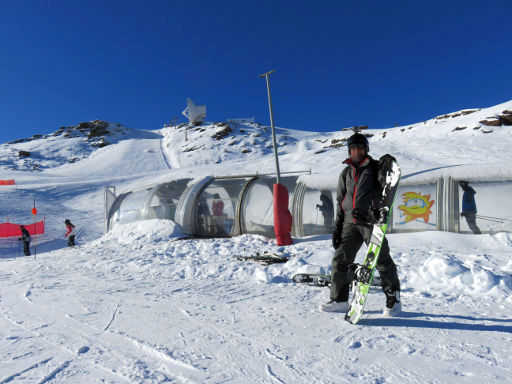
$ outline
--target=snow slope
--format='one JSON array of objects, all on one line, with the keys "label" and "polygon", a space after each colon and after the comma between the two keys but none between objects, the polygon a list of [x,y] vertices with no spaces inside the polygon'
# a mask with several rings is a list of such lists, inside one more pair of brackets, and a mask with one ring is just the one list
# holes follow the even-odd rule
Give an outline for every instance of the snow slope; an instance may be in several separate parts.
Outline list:
[{"label": "snow slope", "polygon": [[[202,383],[350,383],[504,383],[511,377],[512,305],[512,235],[504,232],[493,235],[464,235],[437,232],[389,235],[390,247],[401,278],[404,313],[398,318],[384,318],[380,315],[385,299],[380,290],[372,290],[365,315],[357,327],[342,321],[342,315],[317,312],[318,304],[328,300],[328,289],[293,284],[290,277],[296,272],[329,272],[332,253],[329,235],[296,240],[291,247],[277,247],[274,241],[259,236],[245,235],[230,239],[180,240],[180,229],[160,219],[119,226],[103,236],[103,186],[116,185],[118,192],[154,182],[182,177],[273,172],[273,160],[269,129],[255,124],[235,126],[226,134],[226,125],[207,124],[188,130],[186,142],[183,127],[151,131],[133,130],[115,143],[88,153],[76,153],[81,160],[34,172],[3,168],[1,178],[16,178],[17,185],[0,189],[0,217],[9,216],[11,221],[28,221],[34,198],[39,211],[47,220],[47,234],[38,240],[37,257],[18,257],[18,240],[0,240],[0,383],[161,383],[165,382]],[[377,157],[386,152],[396,154],[405,175],[441,167],[462,165],[469,176],[494,169],[500,175],[510,175],[511,126],[487,126],[479,122],[512,109],[512,102],[466,114],[453,114],[409,126],[369,131],[371,152]],[[337,177],[347,147],[336,148],[351,133],[350,129],[329,133],[301,132],[288,129],[278,129],[282,171],[308,170]],[[267,266],[239,261],[236,257],[266,250],[291,257],[287,263]],[[68,217],[77,225],[79,246],[71,250],[65,247],[63,220]],[[50,150],[56,141],[41,141],[39,148]],[[58,142],[62,152],[67,145]]]}]

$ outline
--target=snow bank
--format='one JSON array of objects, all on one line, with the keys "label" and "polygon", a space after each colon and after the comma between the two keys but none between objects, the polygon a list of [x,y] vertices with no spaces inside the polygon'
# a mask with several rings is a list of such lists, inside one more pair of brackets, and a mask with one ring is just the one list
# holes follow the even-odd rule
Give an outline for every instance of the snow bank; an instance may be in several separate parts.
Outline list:
[{"label": "snow bank", "polygon": [[103,242],[108,241],[116,241],[121,244],[133,244],[138,242],[153,243],[175,239],[183,237],[180,226],[174,222],[169,220],[154,219],[122,224],[118,224],[107,234],[97,241]]},{"label": "snow bank", "polygon": [[411,271],[411,282],[418,286],[422,286],[436,289],[440,292],[453,295],[456,292],[463,294],[473,295],[478,294],[486,295],[490,294],[496,298],[505,298],[511,291],[510,287],[511,279],[510,275],[500,275],[495,272],[486,269],[474,264],[467,266],[458,260],[444,256],[432,256],[423,262],[417,271]]}]

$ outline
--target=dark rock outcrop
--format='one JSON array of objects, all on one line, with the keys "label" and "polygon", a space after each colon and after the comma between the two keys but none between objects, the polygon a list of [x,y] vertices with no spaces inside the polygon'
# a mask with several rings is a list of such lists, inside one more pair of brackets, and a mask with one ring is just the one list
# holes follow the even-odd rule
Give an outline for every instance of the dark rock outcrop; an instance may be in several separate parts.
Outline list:
[{"label": "dark rock outcrop", "polygon": [[325,148],[340,148],[344,146],[346,146],[347,138],[342,138],[340,139],[332,139],[330,145]]},{"label": "dark rock outcrop", "polygon": [[469,110],[464,110],[462,111],[449,114],[447,114],[435,117],[435,119],[439,119],[437,120],[443,119],[452,118],[456,117],[470,114],[480,110],[481,109],[467,109]]},{"label": "dark rock outcrop", "polygon": [[503,114],[498,115],[499,118],[503,125],[510,126],[512,125],[512,111],[506,110],[505,110],[501,113]]},{"label": "dark rock outcrop", "polygon": [[498,114],[494,116],[486,118],[485,120],[481,120],[480,123],[487,126],[512,126],[512,111],[507,110],[503,110],[501,114]]},{"label": "dark rock outcrop", "polygon": [[482,125],[489,126],[501,126],[501,122],[499,118],[497,117],[489,117],[489,118],[479,121]]},{"label": "dark rock outcrop", "polygon": [[233,132],[233,130],[229,125],[225,124],[220,124],[218,125],[224,127],[218,131],[211,137],[217,140],[220,140],[226,137],[231,133]]}]

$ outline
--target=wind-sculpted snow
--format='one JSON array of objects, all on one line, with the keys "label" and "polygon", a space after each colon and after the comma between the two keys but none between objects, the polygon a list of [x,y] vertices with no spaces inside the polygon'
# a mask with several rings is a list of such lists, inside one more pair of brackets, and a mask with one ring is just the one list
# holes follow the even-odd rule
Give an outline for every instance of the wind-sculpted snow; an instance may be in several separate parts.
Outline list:
[{"label": "wind-sculpted snow", "polygon": [[415,285],[422,285],[434,288],[439,288],[439,293],[444,294],[445,287],[452,287],[453,293],[477,295],[481,294],[484,298],[490,295],[500,300],[507,299],[512,292],[511,289],[512,276],[508,273],[501,274],[497,271],[488,270],[472,263],[468,266],[463,262],[444,256],[431,256],[425,260],[415,275],[411,280]]}]

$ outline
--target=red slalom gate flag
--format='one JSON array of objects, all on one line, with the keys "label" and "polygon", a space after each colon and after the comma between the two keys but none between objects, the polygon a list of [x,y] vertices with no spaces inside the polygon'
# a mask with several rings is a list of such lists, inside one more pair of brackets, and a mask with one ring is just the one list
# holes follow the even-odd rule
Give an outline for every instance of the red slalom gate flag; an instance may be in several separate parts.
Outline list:
[{"label": "red slalom gate flag", "polygon": [[15,185],[15,180],[13,179],[10,179],[6,180],[0,180],[0,185]]}]

